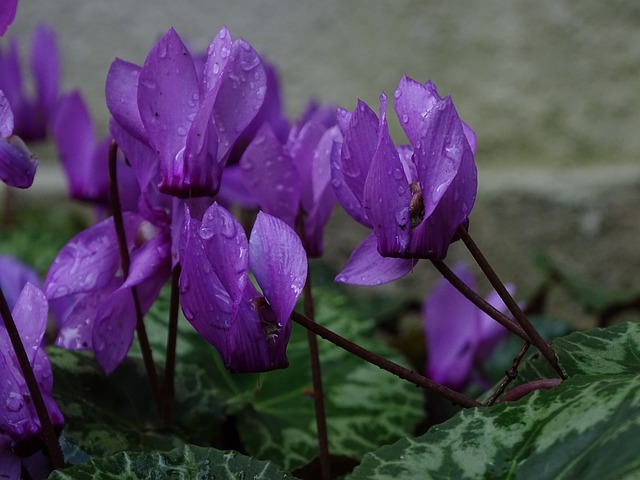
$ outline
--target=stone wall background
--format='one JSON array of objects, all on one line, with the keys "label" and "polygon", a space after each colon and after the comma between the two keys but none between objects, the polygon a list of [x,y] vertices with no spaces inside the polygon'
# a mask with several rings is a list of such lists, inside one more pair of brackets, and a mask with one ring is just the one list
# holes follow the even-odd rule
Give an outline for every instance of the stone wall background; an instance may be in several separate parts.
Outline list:
[{"label": "stone wall background", "polygon": [[[203,49],[222,25],[228,25],[233,35],[243,37],[280,68],[288,111],[294,116],[311,96],[352,109],[358,97],[375,107],[380,89],[391,93],[403,73],[419,80],[433,79],[443,94],[451,92],[459,112],[478,134],[479,198],[472,219],[472,231],[504,278],[516,280],[526,288],[535,284],[537,274],[529,262],[533,252],[546,252],[563,265],[612,287],[638,286],[640,215],[640,3],[631,0],[597,1],[541,0],[533,3],[525,0],[469,2],[338,0],[216,0],[23,0],[9,33],[26,42],[34,25],[44,20],[58,32],[63,59],[65,88],[80,88],[87,97],[102,134],[106,132],[108,117],[104,102],[104,81],[109,64],[117,56],[141,64],[154,41],[172,25],[195,49]],[[334,243],[328,248],[333,262],[340,265],[361,236],[357,229],[346,228],[339,218],[332,222]],[[44,164],[30,196],[60,191],[61,180],[53,164]],[[418,272],[410,286],[399,285],[419,296],[427,289]],[[402,132],[396,123],[393,133],[400,140]],[[462,248],[456,246],[451,254],[455,258]]]}]

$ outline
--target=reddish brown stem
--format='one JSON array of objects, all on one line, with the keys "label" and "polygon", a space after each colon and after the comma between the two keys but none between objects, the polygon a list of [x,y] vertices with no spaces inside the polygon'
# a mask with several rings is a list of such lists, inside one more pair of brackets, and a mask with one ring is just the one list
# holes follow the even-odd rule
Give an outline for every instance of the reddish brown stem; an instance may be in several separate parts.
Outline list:
[{"label": "reddish brown stem", "polygon": [[420,387],[444,398],[455,404],[468,408],[482,406],[482,404],[462,394],[437,383],[419,374],[397,364],[368,350],[350,341],[330,330],[314,322],[302,315],[294,311],[291,316],[294,321],[328,341],[341,348],[391,373]]}]

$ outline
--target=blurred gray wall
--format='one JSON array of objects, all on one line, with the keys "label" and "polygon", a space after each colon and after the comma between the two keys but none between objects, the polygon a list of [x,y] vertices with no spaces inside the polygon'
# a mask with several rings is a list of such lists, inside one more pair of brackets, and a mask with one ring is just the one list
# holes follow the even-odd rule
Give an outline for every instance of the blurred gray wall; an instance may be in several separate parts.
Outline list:
[{"label": "blurred gray wall", "polygon": [[234,36],[241,36],[279,67],[282,74],[288,110],[295,115],[310,95],[352,109],[358,97],[375,106],[380,89],[391,93],[402,74],[436,82],[442,94],[451,93],[461,114],[478,133],[480,164],[541,164],[581,165],[597,162],[637,162],[640,148],[640,3],[633,0],[598,1],[540,0],[487,0],[479,2],[336,0],[265,0],[261,1],[223,0],[22,0],[15,23],[8,32],[26,40],[35,23],[45,21],[58,32],[63,56],[65,87],[79,87],[90,97],[93,113],[105,128],[107,115],[102,92],[107,68],[115,56],[141,63],[156,39],[172,25],[194,48],[203,49],[222,25],[227,25]]},{"label": "blurred gray wall", "polygon": [[[280,68],[288,113],[297,114],[310,96],[352,109],[359,97],[376,109],[380,89],[391,94],[403,73],[421,81],[433,79],[443,95],[450,92],[460,113],[478,134],[479,197],[471,219],[472,232],[506,280],[516,280],[524,291],[536,284],[538,274],[529,261],[534,252],[547,252],[564,267],[612,287],[637,286],[640,261],[640,80],[640,2],[633,0],[598,1],[540,0],[486,0],[481,2],[338,0],[247,0],[22,0],[9,34],[27,40],[34,25],[44,20],[58,32],[63,58],[65,88],[79,87],[87,96],[104,135],[108,118],[103,93],[105,74],[115,56],[141,64],[155,40],[172,25],[195,49],[204,49],[221,26],[228,25],[233,35],[243,37]],[[338,215],[327,252],[339,268],[364,233],[355,228],[344,228]],[[423,266],[408,281],[393,288],[423,296],[433,278],[423,281]],[[458,244],[452,248],[451,258],[470,258]],[[390,116],[394,135],[400,139],[401,131]]]}]

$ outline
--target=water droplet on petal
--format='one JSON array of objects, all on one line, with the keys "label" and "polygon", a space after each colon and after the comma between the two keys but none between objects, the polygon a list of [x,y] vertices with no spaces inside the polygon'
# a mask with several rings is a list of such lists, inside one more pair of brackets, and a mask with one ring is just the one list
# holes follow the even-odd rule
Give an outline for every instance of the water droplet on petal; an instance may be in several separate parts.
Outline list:
[{"label": "water droplet on petal", "polygon": [[394,93],[394,97],[395,99],[399,99],[402,95],[402,91],[399,89],[397,89]]},{"label": "water droplet on petal", "polygon": [[407,122],[408,124],[409,119],[408,115],[406,113],[402,115],[402,122],[406,124]]},{"label": "water droplet on petal", "polygon": [[213,229],[209,227],[201,227],[199,234],[201,238],[206,240],[211,238],[213,237],[215,233],[214,229]]}]

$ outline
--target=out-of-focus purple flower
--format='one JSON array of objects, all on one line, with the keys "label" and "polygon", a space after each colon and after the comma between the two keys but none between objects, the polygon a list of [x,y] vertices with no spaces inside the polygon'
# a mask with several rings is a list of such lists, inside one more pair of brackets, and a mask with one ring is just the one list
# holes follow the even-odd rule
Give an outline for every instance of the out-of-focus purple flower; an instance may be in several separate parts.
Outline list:
[{"label": "out-of-focus purple flower", "polygon": [[[248,241],[242,227],[227,210],[215,203],[203,214],[202,222],[193,218],[187,209],[181,246],[182,273],[180,279],[180,296],[184,314],[197,331],[218,350],[227,368],[233,372],[267,371],[287,366],[286,349],[291,329],[290,316],[306,280],[307,270],[306,254],[296,233],[283,222],[263,212],[259,213]],[[250,268],[262,292],[257,291],[249,278]]]},{"label": "out-of-focus purple flower", "polygon": [[[428,360],[426,369],[428,377],[439,383],[455,389],[464,389],[477,380],[481,380],[475,369],[480,363],[488,358],[507,333],[505,328],[475,306],[446,280],[442,279],[423,303],[423,321],[426,337]],[[455,273],[469,286],[475,290],[476,286],[472,273],[468,267],[459,265],[454,268]],[[497,294],[493,292],[485,299],[499,311],[505,311],[506,307]],[[515,289],[511,286],[507,286],[511,294]]]},{"label": "out-of-focus purple flower", "polygon": [[6,50],[0,48],[0,89],[4,91],[15,117],[15,124],[14,133],[26,141],[41,140],[45,138],[53,120],[59,95],[60,75],[59,58],[55,33],[45,25],[38,25],[33,34],[30,55],[30,65],[35,87],[35,99],[26,95],[18,51],[18,45],[16,39],[11,39]]},{"label": "out-of-focus purple flower", "polygon": [[37,162],[29,150],[19,137],[13,135],[14,127],[14,116],[8,101],[3,91],[0,89],[0,180],[11,186],[18,188],[27,188],[32,185],[37,166]]},{"label": "out-of-focus purple flower", "polygon": [[55,345],[72,350],[93,349],[98,362],[107,373],[112,372],[124,359],[132,343],[137,320],[131,289],[136,286],[143,314],[149,309],[170,274],[171,239],[168,231],[160,231],[136,213],[125,213],[123,219],[131,261],[129,275],[125,281],[121,272],[121,262],[113,219],[109,218],[78,234],[62,248],[50,268],[44,283],[44,293],[56,312],[60,329]]},{"label": "out-of-focus purple flower", "polygon": [[[3,322],[0,326],[0,434],[10,437],[13,446],[40,436],[41,427],[33,403],[29,401],[30,393],[15,355],[6,329]],[[41,345],[47,322],[48,306],[46,298],[39,288],[27,282],[12,311],[13,316],[53,425],[58,428],[62,427],[64,419],[52,395],[53,379],[51,364]]]},{"label": "out-of-focus purple flower", "polygon": [[[353,112],[339,111],[338,120],[344,139],[341,155],[332,165],[332,182],[339,201],[353,218],[373,230],[372,237],[365,240],[354,253],[336,280],[341,282],[366,285],[391,281],[409,272],[417,259],[444,259],[459,226],[466,225],[475,200],[477,185],[477,174],[474,160],[475,134],[459,117],[450,97],[441,98],[431,81],[423,85],[403,76],[394,95],[396,112],[411,145],[396,147],[390,137],[386,117],[386,95],[380,94],[380,118],[361,100]],[[378,256],[371,250],[374,246]]]},{"label": "out-of-focus purple flower", "polygon": [[[68,182],[70,196],[75,199],[105,206],[110,206],[108,164],[109,146],[112,139],[110,135],[100,140],[96,138],[94,124],[87,107],[79,91],[72,91],[61,98],[53,124],[53,136]],[[133,171],[121,158],[117,165],[120,200],[124,211],[136,210],[140,190]]]},{"label": "out-of-focus purple flower", "polygon": [[161,192],[183,198],[197,196],[213,196],[219,191],[221,174],[234,143],[257,114],[264,101],[267,81],[265,71],[260,58],[250,45],[241,39],[233,41],[228,30],[223,27],[209,46],[201,81],[192,57],[173,28],[154,46],[142,67],[116,59],[109,71],[106,88],[107,104],[114,119],[128,134],[152,148],[159,158],[161,180],[159,186]]},{"label": "out-of-focus purple flower", "polygon": [[264,123],[242,156],[240,166],[248,188],[263,211],[275,216],[294,228],[300,215],[303,221],[305,246],[309,256],[320,256],[323,250],[322,233],[335,202],[330,173],[331,155],[339,156],[342,137],[335,123],[321,121],[323,117],[335,118],[335,108],[313,109],[317,116],[310,113],[290,130],[286,143],[280,139],[269,123]]},{"label": "out-of-focus purple flower", "polygon": [[20,293],[26,284],[30,283],[37,286],[41,283],[38,275],[34,270],[13,257],[5,256],[0,256],[0,288],[4,295],[10,309],[13,309]]},{"label": "out-of-focus purple flower", "polygon": [[0,6],[0,37],[5,33],[7,29],[13,22],[15,18],[17,8],[18,0],[4,0]]}]

